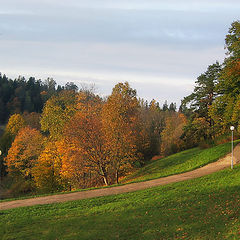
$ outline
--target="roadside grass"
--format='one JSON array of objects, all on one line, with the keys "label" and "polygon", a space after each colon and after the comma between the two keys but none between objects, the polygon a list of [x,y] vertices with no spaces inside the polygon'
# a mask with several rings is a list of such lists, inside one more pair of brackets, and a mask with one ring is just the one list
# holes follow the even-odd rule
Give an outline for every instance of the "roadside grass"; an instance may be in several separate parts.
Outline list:
[{"label": "roadside grass", "polygon": [[9,239],[56,239],[60,240],[77,239],[99,240],[126,239],[133,240],[144,239],[148,240],[159,239],[240,239],[240,166],[235,166],[234,170],[228,169],[200,178],[153,188],[141,191],[124,194],[49,205],[41,205],[0,211],[0,239],[4,240]]},{"label": "roadside grass", "polygon": [[[128,176],[122,180],[123,183],[130,182],[136,182],[149,180],[164,177],[189,171],[199,168],[212,162],[216,161],[220,158],[231,152],[231,141],[211,148],[205,149],[195,148],[183,151],[173,155],[157,160],[153,160],[145,166]],[[240,140],[236,140],[238,141],[234,141],[234,145],[237,145],[240,141]]]}]

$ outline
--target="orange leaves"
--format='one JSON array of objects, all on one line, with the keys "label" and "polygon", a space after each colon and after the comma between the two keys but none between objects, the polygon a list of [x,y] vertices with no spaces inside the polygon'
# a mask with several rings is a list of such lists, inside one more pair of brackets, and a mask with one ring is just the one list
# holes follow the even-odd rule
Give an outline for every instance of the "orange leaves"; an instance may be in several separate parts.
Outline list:
[{"label": "orange leaves", "polygon": [[20,130],[8,152],[8,155],[5,160],[9,172],[21,172],[26,177],[32,174],[31,173],[32,168],[36,163],[38,157],[42,151],[44,147],[44,138],[38,130],[30,128],[31,127],[25,127]]},{"label": "orange leaves", "polygon": [[[64,175],[73,182],[76,182],[76,179],[80,180],[83,176],[90,172],[98,173],[99,176],[102,176],[106,184],[108,184],[108,176],[107,172],[109,161],[107,156],[106,147],[106,142],[105,142],[102,130],[101,109],[102,104],[99,98],[89,98],[84,98],[83,93],[80,94],[81,98],[85,101],[89,100],[91,102],[85,102],[84,108],[82,107],[72,118],[68,125],[67,123],[64,133],[65,142],[69,146],[68,151],[64,153],[69,156],[63,160],[63,167],[62,174]],[[68,169],[72,169],[71,175],[67,173],[69,173]]]}]

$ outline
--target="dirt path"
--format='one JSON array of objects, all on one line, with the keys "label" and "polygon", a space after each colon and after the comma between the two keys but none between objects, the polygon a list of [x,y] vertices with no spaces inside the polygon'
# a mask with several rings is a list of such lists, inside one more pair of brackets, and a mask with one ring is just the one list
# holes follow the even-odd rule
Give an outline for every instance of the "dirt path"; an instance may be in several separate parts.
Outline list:
[{"label": "dirt path", "polygon": [[[18,200],[0,203],[0,210],[2,210],[20,207],[37,205],[40,204],[47,204],[84,199],[97,197],[124,193],[136,191],[161,185],[165,185],[171,183],[178,182],[190,179],[196,178],[216,172],[225,168],[230,168],[231,158],[231,154],[228,155],[220,159],[216,162],[207,165],[201,168],[188,172],[167,177],[157,179],[143,182],[129,184],[121,186],[86,191],[64,194],[33,198],[31,199]],[[240,161],[240,143],[234,148],[234,164],[239,163]]]}]

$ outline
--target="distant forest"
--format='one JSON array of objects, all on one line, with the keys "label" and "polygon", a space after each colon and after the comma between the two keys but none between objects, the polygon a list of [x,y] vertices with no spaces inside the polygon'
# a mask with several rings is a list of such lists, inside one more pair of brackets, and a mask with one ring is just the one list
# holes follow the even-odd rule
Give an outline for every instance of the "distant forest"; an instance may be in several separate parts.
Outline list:
[{"label": "distant forest", "polygon": [[0,72],[0,124],[6,123],[10,116],[15,113],[20,113],[29,112],[27,113],[35,112],[40,113],[42,110],[45,103],[51,96],[60,92],[65,89],[70,90],[78,90],[78,88],[73,82],[69,82],[64,86],[57,85],[55,81],[51,78],[49,78],[44,81],[30,77],[28,80],[23,77],[19,76],[18,78],[13,80],[7,77],[5,74],[3,76]]}]

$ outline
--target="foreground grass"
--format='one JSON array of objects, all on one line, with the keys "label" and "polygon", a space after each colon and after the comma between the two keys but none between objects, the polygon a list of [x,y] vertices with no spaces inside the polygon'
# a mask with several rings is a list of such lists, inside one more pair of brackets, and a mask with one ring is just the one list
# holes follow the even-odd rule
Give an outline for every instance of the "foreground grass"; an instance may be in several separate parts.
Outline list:
[{"label": "foreground grass", "polygon": [[[195,148],[184,151],[159,160],[154,160],[142,168],[131,175],[122,180],[125,182],[136,182],[149,180],[181,173],[193,170],[215,161],[224,156],[231,151],[231,142],[219,145],[212,148],[202,150],[199,148]],[[234,142],[235,145],[239,143],[240,141],[238,140]]]},{"label": "foreground grass", "polygon": [[165,186],[161,186],[137,192],[113,196],[104,197],[57,204],[29,207],[0,211],[0,239],[65,239],[90,239],[95,240],[130,239],[144,239],[148,240],[155,239],[240,239],[240,165],[233,170],[228,169],[205,177]]}]

